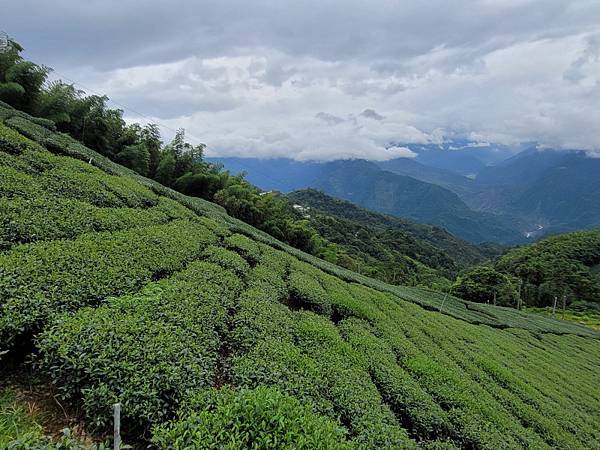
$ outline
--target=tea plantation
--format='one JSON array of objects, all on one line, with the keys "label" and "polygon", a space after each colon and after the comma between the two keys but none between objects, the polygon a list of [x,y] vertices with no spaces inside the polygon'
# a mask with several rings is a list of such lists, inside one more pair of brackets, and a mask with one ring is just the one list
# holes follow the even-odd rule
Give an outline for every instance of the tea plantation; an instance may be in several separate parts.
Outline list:
[{"label": "tea plantation", "polygon": [[[506,308],[472,303],[431,291],[388,285],[335,266],[294,249],[233,218],[212,203],[179,194],[114,163],[54,130],[52,122],[36,119],[0,103],[0,349],[7,357],[27,359],[39,377],[49,380],[66,404],[77,406],[89,432],[102,437],[112,428],[112,404],[121,401],[124,441],[141,448],[312,449],[379,449],[420,448],[437,449],[600,448],[600,333],[577,325]],[[40,440],[38,448],[52,448],[50,443]]]}]

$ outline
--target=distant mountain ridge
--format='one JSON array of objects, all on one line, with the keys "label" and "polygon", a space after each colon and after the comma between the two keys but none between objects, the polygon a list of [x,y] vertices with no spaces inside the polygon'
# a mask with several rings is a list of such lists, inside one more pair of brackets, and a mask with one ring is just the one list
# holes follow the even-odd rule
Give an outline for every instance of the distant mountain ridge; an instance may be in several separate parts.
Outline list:
[{"label": "distant mountain ridge", "polygon": [[418,180],[438,185],[450,190],[460,195],[472,193],[477,190],[477,183],[472,179],[448,170],[441,168],[429,166],[419,162],[417,158],[398,158],[390,160],[377,162],[375,163],[384,170],[392,172],[400,175],[409,176]]},{"label": "distant mountain ridge", "polygon": [[[312,220],[315,210],[332,215],[338,218],[347,220],[371,230],[388,230],[400,232],[412,240],[418,243],[422,254],[443,252],[451,259],[458,268],[470,266],[500,253],[499,246],[492,251],[488,248],[480,247],[460,238],[456,237],[440,227],[418,223],[389,215],[375,212],[362,208],[348,201],[335,198],[315,189],[307,189],[291,192],[286,197],[296,204],[309,207]],[[419,255],[411,254],[412,258],[419,259]]]},{"label": "distant mountain ridge", "polygon": [[476,181],[479,186],[479,193],[466,201],[469,205],[477,209],[500,211],[522,217],[530,222],[540,223],[547,233],[555,233],[600,227],[600,159],[591,157],[582,151],[548,150],[529,149],[495,166],[488,167],[479,174]]},{"label": "distant mountain ridge", "polygon": [[374,163],[362,160],[341,160],[325,164],[319,180],[311,185],[333,196],[347,200],[369,209],[387,214],[411,219],[423,223],[428,223],[444,227],[451,233],[475,243],[490,241],[509,244],[517,243],[523,240],[517,227],[512,225],[508,219],[491,214],[473,211],[454,193],[437,185],[420,181],[413,178],[382,170]]},{"label": "distant mountain ridge", "polygon": [[[353,160],[343,160],[330,162],[302,162],[289,159],[212,158],[234,172],[247,171],[249,181],[265,189],[286,192],[312,187],[376,211],[444,227],[452,233],[474,242],[491,241],[508,244],[525,242],[526,234],[531,239],[548,234],[600,227],[600,158],[591,158],[585,152],[547,149],[540,150],[533,144],[516,154],[508,147],[491,144],[487,147],[479,143],[454,141],[444,144],[410,144],[404,145],[417,154],[412,158],[400,158],[376,162]],[[478,170],[470,177],[464,176],[469,170]],[[475,164],[470,156],[480,161]]]},{"label": "distant mountain ridge", "polygon": [[528,228],[511,218],[473,210],[455,193],[439,185],[418,180],[409,176],[400,175],[384,170],[374,163],[364,160],[341,160],[323,163],[313,162],[299,162],[285,159],[265,160],[234,158],[212,158],[213,162],[220,163],[233,172],[248,171],[248,180],[266,190],[279,190],[286,192],[310,187],[319,189],[332,196],[346,200],[375,211],[443,227],[453,234],[475,243],[490,241],[505,244],[516,244],[525,240],[520,228]]}]

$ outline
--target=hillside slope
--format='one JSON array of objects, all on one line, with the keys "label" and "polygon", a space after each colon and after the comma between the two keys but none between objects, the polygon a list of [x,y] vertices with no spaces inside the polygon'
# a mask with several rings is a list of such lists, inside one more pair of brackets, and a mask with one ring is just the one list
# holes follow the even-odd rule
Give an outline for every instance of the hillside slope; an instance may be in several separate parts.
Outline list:
[{"label": "hillside slope", "polygon": [[552,234],[583,229],[600,228],[600,159],[591,157],[580,151],[538,150],[532,147],[494,166],[487,167],[477,175],[477,183],[479,192],[465,196],[467,203],[474,208],[490,211],[499,211],[517,216],[543,227],[540,232]]},{"label": "hillside slope", "polygon": [[491,253],[459,238],[454,237],[442,228],[418,223],[366,210],[346,201],[334,198],[313,189],[291,192],[286,197],[295,204],[304,207],[312,226],[326,239],[336,244],[339,249],[337,260],[338,264],[393,284],[432,286],[442,283],[449,284],[448,278],[453,279],[459,270],[481,262],[500,253]]},{"label": "hillside slope", "polygon": [[476,184],[474,180],[447,170],[434,167],[427,166],[411,158],[398,158],[394,159],[375,163],[384,170],[395,173],[399,175],[409,176],[418,180],[438,185],[443,187],[462,196],[465,194],[474,192],[476,188]]},{"label": "hillside slope", "polygon": [[472,210],[454,193],[439,186],[382,170],[373,163],[360,160],[333,161],[325,165],[319,180],[314,183],[313,187],[320,189],[333,196],[347,200],[366,208],[387,214],[410,219],[443,227],[455,235],[475,243],[490,241],[507,244],[522,242],[523,238],[513,220],[497,215]]},{"label": "hillside slope", "polygon": [[523,298],[529,305],[540,306],[552,305],[555,296],[561,297],[565,296],[567,302],[580,301],[595,303],[600,308],[600,278],[597,273],[600,262],[600,229],[551,236],[534,244],[513,249],[500,257],[495,262],[496,268],[502,272],[510,274],[523,280]]},{"label": "hillside slope", "polygon": [[486,305],[478,305],[424,290],[392,286],[347,271],[293,249],[226,215],[221,208],[204,201],[184,196],[110,162],[66,136],[52,132],[52,125],[0,105],[0,192],[2,196],[2,252],[0,256],[0,344],[14,359],[33,344],[37,376],[48,378],[65,401],[79,407],[88,427],[103,431],[110,427],[113,402],[122,402],[124,438],[141,446],[151,440],[158,448],[279,448],[287,445],[296,448],[587,448],[600,446],[600,394],[597,383],[600,349],[599,333],[571,324]]}]

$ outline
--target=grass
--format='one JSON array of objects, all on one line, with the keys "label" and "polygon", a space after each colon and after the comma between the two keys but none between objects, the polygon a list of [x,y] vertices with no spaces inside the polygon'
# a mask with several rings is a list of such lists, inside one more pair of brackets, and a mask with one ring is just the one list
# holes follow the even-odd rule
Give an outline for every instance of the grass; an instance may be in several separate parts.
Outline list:
[{"label": "grass", "polygon": [[600,314],[589,312],[585,312],[557,309],[556,313],[553,316],[552,307],[545,307],[543,308],[527,308],[527,312],[541,315],[547,317],[553,317],[565,321],[574,323],[591,328],[591,329],[600,331]]},{"label": "grass", "polygon": [[23,445],[32,445],[40,441],[44,435],[43,429],[38,420],[38,415],[35,408],[18,394],[17,391],[11,388],[4,388],[0,393],[0,448],[7,449],[11,442],[18,441]]}]

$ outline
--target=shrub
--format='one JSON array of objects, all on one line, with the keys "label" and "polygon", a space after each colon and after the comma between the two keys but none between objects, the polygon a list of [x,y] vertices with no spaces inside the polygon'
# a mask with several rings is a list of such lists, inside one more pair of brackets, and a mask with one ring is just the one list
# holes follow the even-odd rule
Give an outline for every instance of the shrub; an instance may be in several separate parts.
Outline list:
[{"label": "shrub", "polygon": [[305,273],[296,267],[292,269],[288,277],[289,293],[289,303],[290,307],[294,308],[311,310],[329,316],[332,312],[331,305],[324,290],[316,278]]},{"label": "shrub", "polygon": [[510,277],[497,271],[493,267],[481,266],[473,269],[459,277],[451,289],[453,295],[475,302],[484,303],[494,303],[495,300],[499,305],[513,306],[517,304],[517,290]]},{"label": "shrub", "polygon": [[224,239],[224,243],[226,247],[238,253],[252,266],[258,263],[261,259],[261,250],[259,244],[244,235],[238,234],[233,234]]},{"label": "shrub", "polygon": [[32,199],[18,198],[14,199],[0,198],[0,248],[8,248],[15,244],[19,244],[44,240],[71,239],[88,232],[115,231],[136,227],[140,227],[166,223],[175,219],[191,219],[196,215],[179,204],[169,199],[160,198],[156,206],[148,209],[120,208],[100,208],[75,199],[50,198],[41,195]]},{"label": "shrub", "polygon": [[75,310],[83,306],[97,303],[109,296],[120,295],[137,291],[154,277],[160,277],[180,269],[188,262],[198,257],[204,248],[215,241],[216,237],[203,226],[193,221],[183,221],[112,233],[107,232],[83,235],[72,241],[54,241],[22,245],[0,256],[0,333],[2,343],[9,346],[14,338],[23,332],[32,331],[52,313]]},{"label": "shrub", "polygon": [[149,285],[139,294],[112,299],[98,308],[83,308],[72,316],[57,317],[36,341],[41,353],[39,364],[50,376],[64,398],[75,400],[82,396],[83,408],[88,419],[95,427],[106,428],[111,422],[111,405],[118,401],[123,404],[123,420],[132,426],[144,428],[172,417],[176,407],[183,398],[194,390],[212,386],[221,342],[220,337],[226,330],[227,309],[239,293],[240,283],[235,276],[216,265],[205,262],[194,262],[184,271],[164,280]]},{"label": "shrub", "polygon": [[205,260],[219,265],[231,271],[240,277],[245,276],[249,269],[248,263],[238,254],[221,247],[215,246],[214,245],[207,248],[202,255]]},{"label": "shrub", "polygon": [[339,425],[332,421],[316,415],[294,398],[285,395],[273,388],[260,387],[253,390],[243,389],[236,391],[229,388],[203,391],[195,395],[181,414],[181,419],[167,426],[157,428],[154,433],[153,443],[160,448],[179,450],[191,448],[198,449],[294,449],[348,449],[356,447],[346,440],[344,431]]}]

